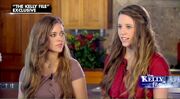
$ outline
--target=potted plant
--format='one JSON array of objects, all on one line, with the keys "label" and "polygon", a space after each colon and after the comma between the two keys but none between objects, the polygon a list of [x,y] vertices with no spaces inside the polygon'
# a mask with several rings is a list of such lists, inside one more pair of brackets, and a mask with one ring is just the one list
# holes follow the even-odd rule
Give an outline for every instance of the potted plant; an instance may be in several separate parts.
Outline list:
[{"label": "potted plant", "polygon": [[[102,77],[102,71],[104,64],[105,51],[103,47],[101,45],[101,41],[105,39],[99,35],[100,34],[96,32],[94,33],[91,32],[91,33],[85,30],[83,30],[76,35],[71,33],[67,33],[67,37],[68,45],[70,49],[71,53],[74,58],[78,60],[82,67],[85,72],[85,73],[87,80],[88,83],[96,83],[100,81]],[[99,80],[95,79],[95,78],[99,78],[97,79]],[[100,78],[97,77],[99,77],[100,74]]]}]

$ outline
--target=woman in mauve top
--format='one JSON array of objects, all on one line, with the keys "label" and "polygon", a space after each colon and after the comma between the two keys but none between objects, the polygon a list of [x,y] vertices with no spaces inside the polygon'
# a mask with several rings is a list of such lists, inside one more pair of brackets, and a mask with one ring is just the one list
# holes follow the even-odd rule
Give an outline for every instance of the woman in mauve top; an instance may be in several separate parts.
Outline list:
[{"label": "woman in mauve top", "polygon": [[33,27],[30,34],[29,42],[28,46],[26,50],[25,61],[25,65],[21,71],[19,81],[19,90],[18,97],[19,99],[30,98],[40,98],[44,99],[49,98],[47,99],[60,98],[70,98],[87,99],[87,91],[85,77],[79,62],[72,58],[69,51],[65,37],[64,27],[62,22],[60,18],[51,16],[45,16],[39,20]]},{"label": "woman in mauve top", "polygon": [[168,90],[165,88],[142,88],[138,83],[139,78],[141,75],[168,76],[169,74],[169,67],[166,61],[163,57],[159,52],[156,45],[154,37],[154,33],[151,26],[150,16],[144,7],[137,5],[128,5],[119,11],[118,16],[118,22],[117,31],[114,36],[111,49],[110,48],[109,54],[105,61],[104,77],[102,83],[102,92],[103,98],[164,98],[162,99],[167,98]]}]

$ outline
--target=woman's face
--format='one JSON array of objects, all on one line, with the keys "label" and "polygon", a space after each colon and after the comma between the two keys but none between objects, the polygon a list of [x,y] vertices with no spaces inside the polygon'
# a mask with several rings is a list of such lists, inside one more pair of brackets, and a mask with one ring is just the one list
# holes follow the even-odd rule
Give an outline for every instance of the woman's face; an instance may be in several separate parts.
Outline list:
[{"label": "woman's face", "polygon": [[133,19],[129,16],[124,14],[120,14],[118,18],[118,34],[123,46],[126,47],[130,47],[133,41],[133,40],[135,33],[135,23]]},{"label": "woman's face", "polygon": [[49,49],[50,51],[59,53],[62,52],[65,42],[65,34],[63,25],[59,23],[55,24],[50,34],[49,35]]}]

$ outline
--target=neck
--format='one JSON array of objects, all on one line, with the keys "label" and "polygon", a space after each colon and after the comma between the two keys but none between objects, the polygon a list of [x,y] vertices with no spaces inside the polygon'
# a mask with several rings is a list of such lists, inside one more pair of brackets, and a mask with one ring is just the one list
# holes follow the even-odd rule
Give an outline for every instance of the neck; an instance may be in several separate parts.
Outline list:
[{"label": "neck", "polygon": [[130,48],[126,48],[126,52],[125,57],[128,61],[129,59],[134,57],[134,50]]},{"label": "neck", "polygon": [[134,60],[134,50],[129,48],[126,48],[125,60],[126,58],[128,62],[127,65],[126,70],[128,70],[128,71],[132,69],[132,65]]},{"label": "neck", "polygon": [[48,53],[47,60],[44,65],[44,68],[43,75],[50,75],[51,73],[55,73],[58,67],[59,60],[58,57],[58,53],[51,52],[49,51]]},{"label": "neck", "polygon": [[48,54],[48,61],[52,64],[59,62],[58,61],[58,53],[52,52],[49,51]]}]

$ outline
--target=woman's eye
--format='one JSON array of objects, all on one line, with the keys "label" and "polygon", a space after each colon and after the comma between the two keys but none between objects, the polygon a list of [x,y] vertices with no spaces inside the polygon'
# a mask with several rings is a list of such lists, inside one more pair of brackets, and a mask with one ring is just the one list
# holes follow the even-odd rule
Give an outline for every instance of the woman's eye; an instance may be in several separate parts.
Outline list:
[{"label": "woman's eye", "polygon": [[60,36],[64,36],[65,34],[65,32],[60,32]]},{"label": "woman's eye", "polygon": [[51,37],[55,37],[57,35],[55,34],[50,34]]},{"label": "woman's eye", "polygon": [[122,26],[118,25],[118,29],[121,29]]},{"label": "woman's eye", "polygon": [[129,29],[131,29],[133,27],[131,26],[125,26]]}]

